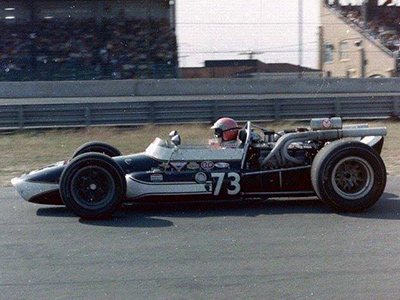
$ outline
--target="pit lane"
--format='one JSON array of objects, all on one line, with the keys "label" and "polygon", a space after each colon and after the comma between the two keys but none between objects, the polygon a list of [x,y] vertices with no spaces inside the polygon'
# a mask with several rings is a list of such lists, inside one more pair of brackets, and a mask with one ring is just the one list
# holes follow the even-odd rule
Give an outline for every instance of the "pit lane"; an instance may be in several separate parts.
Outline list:
[{"label": "pit lane", "polygon": [[360,214],[337,214],[316,199],[287,200],[260,202],[148,206],[121,209],[112,220],[104,221],[83,221],[65,208],[30,204],[18,197],[12,188],[0,188],[0,199],[2,206],[0,213],[0,293],[2,299],[242,299],[397,299],[400,274],[400,198],[399,177],[390,176],[384,196],[371,210]]}]

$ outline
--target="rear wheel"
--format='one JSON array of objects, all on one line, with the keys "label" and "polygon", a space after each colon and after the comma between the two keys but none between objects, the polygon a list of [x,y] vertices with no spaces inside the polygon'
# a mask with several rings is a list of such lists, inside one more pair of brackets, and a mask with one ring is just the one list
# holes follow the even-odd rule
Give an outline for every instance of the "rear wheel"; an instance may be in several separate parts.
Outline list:
[{"label": "rear wheel", "polygon": [[349,212],[357,212],[365,210],[375,204],[381,196],[384,190],[386,183],[386,171],[384,163],[378,153],[373,149],[367,145],[356,141],[346,140],[339,140],[331,143],[322,149],[316,156],[312,167],[311,178],[314,190],[320,199],[337,210]]},{"label": "rear wheel", "polygon": [[60,192],[63,203],[69,208],[74,211],[74,213],[83,218],[94,219],[100,219],[110,217],[117,208],[125,194],[126,188],[126,184],[121,167],[109,157],[103,154],[95,153],[86,153],[75,158],[70,162],[61,175],[60,186]]},{"label": "rear wheel", "polygon": [[121,153],[118,149],[111,145],[104,142],[94,141],[90,142],[89,142],[82,145],[76,150],[72,156],[72,158],[74,158],[82,154],[92,152],[101,153],[106,155],[110,157],[120,156],[122,154]]}]

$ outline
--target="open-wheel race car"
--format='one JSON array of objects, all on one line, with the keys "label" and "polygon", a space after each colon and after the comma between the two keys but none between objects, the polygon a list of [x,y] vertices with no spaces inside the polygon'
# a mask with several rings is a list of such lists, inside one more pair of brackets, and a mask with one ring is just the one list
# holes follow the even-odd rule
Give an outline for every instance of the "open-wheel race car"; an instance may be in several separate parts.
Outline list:
[{"label": "open-wheel race car", "polygon": [[[223,122],[213,126],[217,137],[223,140],[220,144],[196,145],[181,145],[180,137],[176,131],[172,132],[169,139],[156,138],[143,153],[123,155],[114,147],[102,142],[90,142],[77,149],[72,158],[25,174],[20,177],[12,179],[12,183],[22,197],[29,202],[44,204],[64,204],[80,217],[87,218],[101,218],[110,217],[121,204],[127,202],[203,201],[261,199],[276,197],[296,197],[315,196],[338,211],[353,212],[363,211],[376,203],[383,193],[386,182],[386,171],[384,163],[380,156],[386,131],[385,127],[370,128],[365,124],[343,126],[341,118],[312,119],[310,127],[300,128],[278,132],[260,127],[249,121],[241,128],[234,125],[223,127],[234,120],[223,117]],[[233,143],[223,145],[224,136],[229,136]]]}]

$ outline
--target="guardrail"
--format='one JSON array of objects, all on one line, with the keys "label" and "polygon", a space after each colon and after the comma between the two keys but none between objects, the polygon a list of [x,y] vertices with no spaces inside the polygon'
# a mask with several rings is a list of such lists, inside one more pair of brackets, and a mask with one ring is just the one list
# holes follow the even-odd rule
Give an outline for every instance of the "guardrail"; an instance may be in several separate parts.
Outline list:
[{"label": "guardrail", "polygon": [[10,99],[0,105],[0,128],[7,129],[41,128],[62,127],[78,127],[104,125],[137,125],[149,123],[160,124],[174,123],[205,122],[210,123],[223,116],[229,116],[240,121],[249,120],[257,121],[280,120],[303,120],[315,117],[324,117],[339,116],[345,118],[364,118],[397,116],[400,112],[400,93],[375,93],[373,94],[326,94],[317,96],[312,94],[295,95],[291,94],[263,95],[236,95],[176,96],[126,97],[103,98],[40,99],[40,103],[27,99]]}]

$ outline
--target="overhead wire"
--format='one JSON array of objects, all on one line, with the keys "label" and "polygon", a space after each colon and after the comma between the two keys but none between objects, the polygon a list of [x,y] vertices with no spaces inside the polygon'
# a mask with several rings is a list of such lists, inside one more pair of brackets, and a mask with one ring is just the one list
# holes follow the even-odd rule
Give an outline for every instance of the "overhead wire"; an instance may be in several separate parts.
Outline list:
[{"label": "overhead wire", "polygon": [[[192,54],[228,54],[241,53],[250,55],[251,54],[255,55],[259,54],[268,53],[299,53],[299,49],[287,50],[283,49],[293,47],[298,47],[300,44],[294,44],[292,45],[286,45],[277,47],[251,50],[247,49],[237,50],[212,50],[200,51],[180,50],[179,53]],[[219,27],[228,26],[244,26],[259,25],[290,26],[297,26],[299,22],[177,22],[177,25],[184,26],[192,26],[196,25],[213,26]],[[315,27],[323,25],[326,26],[344,26],[343,22],[304,22],[303,25],[310,26],[315,26]],[[308,53],[316,53],[320,51],[319,49],[304,49],[303,52]],[[318,44],[318,41],[312,41],[314,42],[303,43],[302,45]],[[367,52],[374,53],[379,53],[382,51],[376,50],[370,50]],[[338,50],[333,50],[334,53],[341,52]],[[357,51],[346,51],[349,53],[354,52],[358,52]]]},{"label": "overhead wire", "polygon": [[[228,50],[224,51],[180,51],[180,53],[191,54],[218,54],[237,53],[248,52],[248,50]],[[297,53],[300,51],[298,50],[269,50],[267,51],[260,51],[262,53],[257,53],[258,51],[254,51],[254,53],[251,52],[247,53],[242,53],[248,55],[252,54],[254,55],[266,53]],[[316,53],[320,51],[319,49],[304,49],[303,52],[310,53]],[[370,50],[367,52],[372,53],[381,53],[381,51],[377,50]],[[355,53],[359,51],[357,50],[350,50],[345,52],[349,53]],[[339,50],[334,50],[331,52],[337,53],[342,52]]]},{"label": "overhead wire", "polygon": [[[175,24],[180,25],[213,25],[223,26],[227,25],[231,26],[248,25],[280,25],[278,26],[285,25],[298,25],[298,23],[294,22],[178,22]],[[305,25],[318,25],[318,26],[323,24],[326,25],[343,25],[343,23],[337,22],[306,22],[302,24]]]}]

